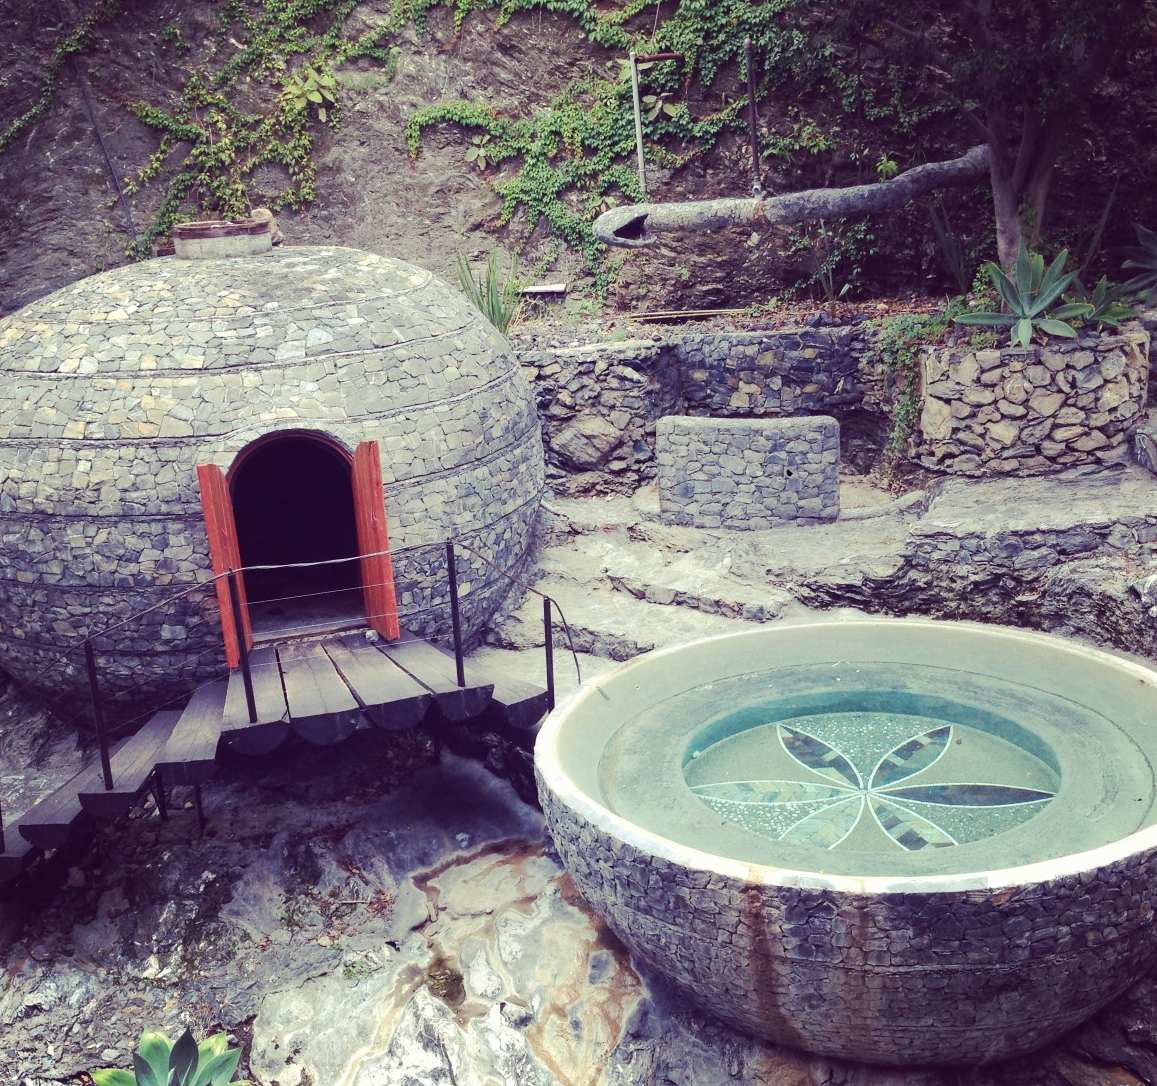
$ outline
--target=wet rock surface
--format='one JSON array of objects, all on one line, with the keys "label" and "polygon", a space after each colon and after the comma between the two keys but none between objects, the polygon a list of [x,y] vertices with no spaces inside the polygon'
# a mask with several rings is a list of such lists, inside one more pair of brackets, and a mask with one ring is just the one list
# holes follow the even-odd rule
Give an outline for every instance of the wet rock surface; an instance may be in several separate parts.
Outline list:
[{"label": "wet rock surface", "polygon": [[[0,906],[7,946],[0,975],[0,1082],[77,1083],[94,1067],[125,1063],[141,1027],[227,1029],[243,1047],[251,1079],[263,1086],[415,1086],[441,1083],[612,1086],[1113,1086],[1157,1082],[1157,979],[1152,976],[1053,1048],[1012,1064],[958,1073],[873,1069],[804,1056],[744,1037],[690,1004],[629,956],[580,898],[549,845],[539,815],[497,776],[509,754],[481,731],[466,760],[441,753],[429,735],[358,735],[342,748],[295,750],[262,767],[231,763],[206,792],[209,829],[201,839],[181,793],[167,825],[152,812],[99,830],[87,852],[61,858],[54,871]],[[859,488],[855,521],[739,534],[662,524],[653,494],[551,503],[537,554],[538,584],[562,599],[586,675],[653,646],[764,622],[811,621],[871,610],[985,618],[1071,633],[1157,659],[1157,571],[1154,567],[1157,503],[1149,476],[1137,469],[1034,481],[955,482],[896,501]],[[84,756],[71,732],[55,731],[35,706],[13,689],[0,693],[0,798],[11,811],[68,776]],[[535,599],[498,620],[478,663],[541,681],[541,604]],[[562,684],[575,679],[559,631],[557,671]]]}]

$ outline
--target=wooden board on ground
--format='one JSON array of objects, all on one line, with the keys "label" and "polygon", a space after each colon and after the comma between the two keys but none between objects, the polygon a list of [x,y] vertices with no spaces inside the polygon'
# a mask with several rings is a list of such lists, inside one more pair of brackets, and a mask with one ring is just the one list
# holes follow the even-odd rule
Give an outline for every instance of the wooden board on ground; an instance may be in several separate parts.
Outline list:
[{"label": "wooden board on ground", "polygon": [[179,711],[167,710],[155,714],[133,735],[124,741],[110,760],[114,787],[107,790],[103,787],[103,778],[95,783],[96,787],[78,792],[80,802],[85,811],[98,817],[109,818],[127,815],[150,785],[158,757],[181,715]]},{"label": "wooden board on ground", "polygon": [[197,785],[209,779],[217,772],[216,756],[220,740],[227,683],[224,679],[212,681],[198,688],[189,700],[159,756],[158,767],[164,785]]},{"label": "wooden board on ground", "polygon": [[279,647],[278,654],[291,724],[294,731],[309,742],[321,745],[333,744],[349,737],[360,725],[362,717],[360,706],[319,642],[285,644]]},{"label": "wooden board on ground", "polygon": [[287,739],[291,730],[280,668],[275,648],[268,645],[255,648],[249,653],[250,669],[257,719],[251,722],[244,686],[243,676],[239,669],[230,673],[222,723],[222,735],[230,749],[248,756],[260,756],[270,753]]},{"label": "wooden board on ground", "polygon": [[460,722],[480,715],[490,703],[493,691],[493,683],[477,677],[468,677],[466,686],[460,688],[457,683],[454,658],[427,642],[404,632],[401,641],[389,643],[379,643],[378,648],[394,662],[433,693],[438,708],[449,721]]},{"label": "wooden board on ground", "polygon": [[325,642],[324,649],[372,722],[378,727],[388,730],[401,730],[413,727],[423,719],[433,702],[433,694],[362,637],[347,637]]}]

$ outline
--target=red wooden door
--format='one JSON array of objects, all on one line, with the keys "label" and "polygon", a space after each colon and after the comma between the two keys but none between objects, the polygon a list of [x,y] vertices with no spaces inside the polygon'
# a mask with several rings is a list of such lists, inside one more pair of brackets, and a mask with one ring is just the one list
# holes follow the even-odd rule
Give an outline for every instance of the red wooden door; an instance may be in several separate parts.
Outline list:
[{"label": "red wooden door", "polygon": [[[224,474],[215,464],[197,465],[197,473],[214,575],[241,568],[238,540],[229,490]],[[218,577],[216,587],[227,666],[232,669],[238,667],[240,662],[240,650],[229,586],[229,577]],[[253,641],[243,575],[237,576],[242,631],[246,647],[252,647]]]},{"label": "red wooden door", "polygon": [[378,442],[365,440],[355,448],[353,467],[353,492],[361,565],[361,572],[367,621],[370,626],[386,639],[395,640],[400,636],[393,572],[390,554]]}]

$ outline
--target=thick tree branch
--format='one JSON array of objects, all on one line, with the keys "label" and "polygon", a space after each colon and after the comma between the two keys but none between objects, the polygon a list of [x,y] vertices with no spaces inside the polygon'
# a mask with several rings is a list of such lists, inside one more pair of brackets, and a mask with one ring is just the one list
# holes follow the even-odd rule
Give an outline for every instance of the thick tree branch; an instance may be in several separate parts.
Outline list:
[{"label": "thick tree branch", "polygon": [[988,168],[988,147],[979,144],[957,159],[914,167],[888,181],[840,188],[820,188],[762,198],[639,204],[615,208],[599,216],[594,225],[595,235],[606,244],[634,248],[654,243],[657,233],[672,231],[712,231],[739,224],[784,224],[857,214],[871,214],[900,208],[916,197],[938,189],[982,180]]}]

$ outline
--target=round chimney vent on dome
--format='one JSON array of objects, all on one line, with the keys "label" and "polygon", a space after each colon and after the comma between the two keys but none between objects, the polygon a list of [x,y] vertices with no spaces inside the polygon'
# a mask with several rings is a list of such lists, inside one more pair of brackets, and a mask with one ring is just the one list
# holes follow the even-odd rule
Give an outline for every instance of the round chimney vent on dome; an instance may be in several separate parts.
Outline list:
[{"label": "round chimney vent on dome", "polygon": [[171,234],[176,256],[182,259],[217,259],[255,255],[270,251],[273,244],[273,219],[254,219],[240,221],[224,221],[210,220],[182,223],[173,227]]}]

